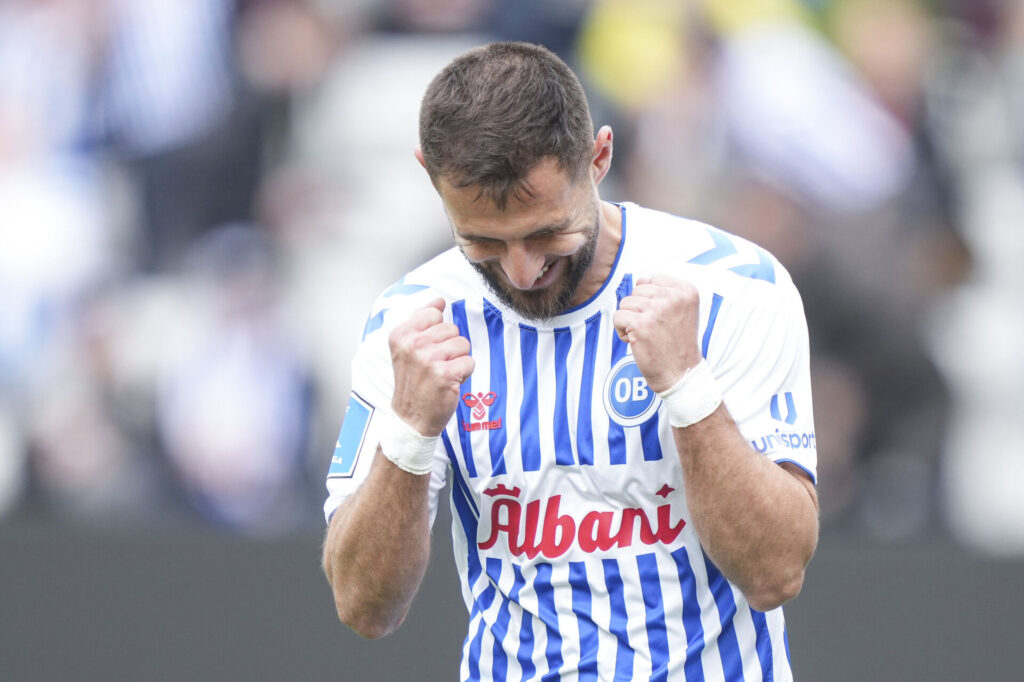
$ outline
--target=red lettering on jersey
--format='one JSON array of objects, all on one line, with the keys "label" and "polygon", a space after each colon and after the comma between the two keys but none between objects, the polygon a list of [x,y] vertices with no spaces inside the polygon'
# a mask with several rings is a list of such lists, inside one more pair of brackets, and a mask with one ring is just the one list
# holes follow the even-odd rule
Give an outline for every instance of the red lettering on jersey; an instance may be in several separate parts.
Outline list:
[{"label": "red lettering on jersey", "polygon": [[493,488],[484,490],[484,494],[493,497],[500,495],[507,495],[513,497],[519,497],[521,490],[518,486],[511,489],[503,484],[499,484]]},{"label": "red lettering on jersey", "polygon": [[462,423],[465,431],[469,432],[483,430],[489,430],[500,429],[502,426],[502,418],[491,421]]},{"label": "red lettering on jersey", "polygon": [[677,524],[672,525],[670,519],[670,504],[662,505],[657,508],[658,530],[655,537],[661,542],[665,544],[670,544],[677,538],[682,531],[685,525],[685,521],[681,519]]},{"label": "red lettering on jersey", "polygon": [[[485,541],[478,544],[480,549],[490,549],[497,542],[500,532],[504,531],[510,539],[510,549],[513,538],[518,538],[521,509],[519,502],[514,499],[499,499],[491,506],[491,536]],[[501,518],[502,509],[506,511],[504,522]],[[521,552],[513,549],[513,554],[518,556]]]},{"label": "red lettering on jersey", "polygon": [[553,496],[546,505],[541,546],[540,551],[546,558],[554,558],[560,556],[566,552],[572,544],[576,535],[576,527],[575,520],[569,515],[559,515],[559,504],[561,496]]},{"label": "red lettering on jersey", "polygon": [[[525,507],[512,497],[497,498],[491,507],[491,529],[489,537],[477,545],[482,551],[496,546],[503,532],[510,552],[513,556],[525,556],[531,560],[540,554],[551,560],[566,553],[575,542],[584,553],[631,547],[638,533],[640,543],[647,545],[673,543],[687,524],[682,518],[674,525],[671,520],[671,504],[663,504],[656,508],[656,530],[644,508],[627,508],[623,510],[618,529],[613,528],[615,513],[611,511],[591,511],[586,513],[578,524],[573,516],[560,513],[561,494],[548,499],[544,505],[543,522],[541,518],[541,500],[531,500]],[[510,495],[514,492],[503,485],[484,491],[489,496]]]},{"label": "red lettering on jersey", "polygon": [[613,535],[611,531],[611,525],[615,514],[610,511],[591,511],[585,515],[579,526],[578,542],[580,547],[584,552],[591,553],[598,551],[607,551],[614,547],[618,540],[617,534]]}]

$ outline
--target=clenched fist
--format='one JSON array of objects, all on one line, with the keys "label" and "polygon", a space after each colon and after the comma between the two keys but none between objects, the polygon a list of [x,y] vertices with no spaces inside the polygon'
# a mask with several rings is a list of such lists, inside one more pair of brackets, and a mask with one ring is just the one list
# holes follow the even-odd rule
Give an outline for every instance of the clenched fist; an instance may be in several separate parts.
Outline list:
[{"label": "clenched fist", "polygon": [[457,326],[443,321],[444,299],[437,298],[424,307],[415,311],[409,319],[396,327],[388,337],[394,372],[395,388],[391,406],[396,415],[424,436],[436,436],[442,431],[457,407],[461,384],[474,370],[475,362],[470,355],[470,341],[459,334]]},{"label": "clenched fist", "polygon": [[619,308],[613,315],[613,323],[620,338],[629,344],[637,365],[653,391],[661,393],[674,386],[688,370],[698,364],[702,358],[697,342],[699,295],[693,284],[665,276],[657,275],[637,277],[632,294],[622,299]]}]

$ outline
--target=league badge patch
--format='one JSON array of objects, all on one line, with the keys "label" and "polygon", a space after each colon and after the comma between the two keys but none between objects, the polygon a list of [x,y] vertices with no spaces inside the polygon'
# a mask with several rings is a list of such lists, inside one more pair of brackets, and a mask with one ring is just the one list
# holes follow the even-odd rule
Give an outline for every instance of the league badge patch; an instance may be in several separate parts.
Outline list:
[{"label": "league badge patch", "polygon": [[358,457],[359,452],[364,442],[374,408],[353,391],[351,395],[328,473],[328,478],[347,478],[352,476]]}]

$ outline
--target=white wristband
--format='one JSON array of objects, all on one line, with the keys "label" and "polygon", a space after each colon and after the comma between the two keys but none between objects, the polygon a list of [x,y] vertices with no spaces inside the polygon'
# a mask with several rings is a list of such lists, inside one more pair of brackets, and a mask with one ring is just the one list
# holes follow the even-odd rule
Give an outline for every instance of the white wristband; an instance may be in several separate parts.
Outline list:
[{"label": "white wristband", "polygon": [[662,393],[658,394],[665,406],[671,426],[681,428],[690,426],[706,418],[716,410],[723,400],[722,392],[706,361],[702,360],[699,364],[689,369],[675,385]]},{"label": "white wristband", "polygon": [[385,418],[381,427],[380,446],[384,455],[401,469],[416,475],[431,473],[436,445],[439,436],[424,436],[388,409],[382,412]]}]

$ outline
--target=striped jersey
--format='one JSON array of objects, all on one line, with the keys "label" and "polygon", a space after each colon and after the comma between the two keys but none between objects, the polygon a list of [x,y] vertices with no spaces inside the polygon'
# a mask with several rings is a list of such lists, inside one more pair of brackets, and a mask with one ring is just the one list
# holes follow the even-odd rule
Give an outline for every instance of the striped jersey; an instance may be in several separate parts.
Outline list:
[{"label": "striped jersey", "polygon": [[791,680],[783,609],[757,612],[704,553],[688,512],[681,465],[666,414],[613,327],[611,316],[638,276],[660,273],[691,281],[701,294],[698,344],[724,392],[725,404],[752,449],[778,462],[792,462],[816,477],[816,450],[811,400],[807,331],[801,300],[786,270],[763,248],[709,225],[622,203],[622,238],[614,266],[602,288],[590,300],[542,323],[523,319],[494,299],[482,278],[455,247],[414,270],[377,298],[353,363],[353,390],[327,478],[326,517],[365,480],[378,442],[376,413],[390,404],[394,383],[388,344],[388,330],[437,295],[446,299],[445,315],[470,342],[476,370],[464,383],[458,408],[439,439],[430,489],[432,523],[440,490],[450,481],[455,556],[469,619],[461,660],[461,680]]}]

